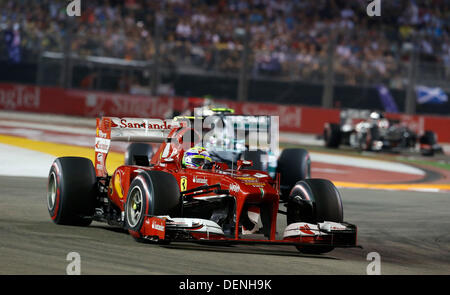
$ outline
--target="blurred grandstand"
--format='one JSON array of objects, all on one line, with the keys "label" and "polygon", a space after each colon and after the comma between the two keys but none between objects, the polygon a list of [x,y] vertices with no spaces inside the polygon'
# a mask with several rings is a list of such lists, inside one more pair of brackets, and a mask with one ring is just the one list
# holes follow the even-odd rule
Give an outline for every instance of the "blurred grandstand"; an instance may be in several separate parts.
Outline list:
[{"label": "blurred grandstand", "polygon": [[132,93],[195,96],[211,95],[229,99],[275,101],[281,103],[320,105],[328,107],[374,107],[373,99],[377,99],[376,86],[384,85],[390,90],[401,111],[449,114],[450,106],[407,106],[416,85],[438,87],[450,94],[450,0],[398,0],[382,1],[382,16],[370,18],[366,13],[367,0],[158,0],[96,0],[82,1],[82,17],[68,17],[65,12],[68,1],[46,0],[0,0],[0,80]]}]

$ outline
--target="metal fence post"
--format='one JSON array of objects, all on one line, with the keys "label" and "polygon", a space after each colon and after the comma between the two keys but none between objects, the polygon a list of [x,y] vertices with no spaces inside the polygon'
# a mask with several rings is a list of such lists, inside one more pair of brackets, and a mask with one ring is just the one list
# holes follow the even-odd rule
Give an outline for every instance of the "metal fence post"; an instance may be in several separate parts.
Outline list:
[{"label": "metal fence post", "polygon": [[324,89],[322,97],[322,107],[327,108],[333,108],[334,86],[334,64],[336,40],[336,36],[332,31],[330,34],[330,38],[328,46],[327,55],[327,62],[326,60],[327,67],[327,71],[325,75],[324,84]]},{"label": "metal fence post", "polygon": [[154,42],[155,50],[152,66],[151,64],[152,69],[151,82],[151,94],[155,96],[158,95],[158,91],[160,80],[160,49],[162,41],[162,29],[164,21],[164,16],[161,10],[155,14],[155,38]]},{"label": "metal fence post", "polygon": [[65,32],[66,32],[63,45],[63,53],[64,53],[62,61],[61,73],[60,86],[66,88],[70,88],[72,83],[71,78],[72,80],[71,69],[71,55],[72,51],[71,49],[73,33],[72,17],[66,15],[65,20],[65,25],[66,29]]},{"label": "metal fence post", "polygon": [[238,83],[238,101],[246,101],[248,98],[248,68],[250,53],[250,38],[251,38],[249,29],[247,24],[246,23],[245,32],[245,33],[243,37],[243,43],[244,43],[241,61],[241,66]]},{"label": "metal fence post", "polygon": [[406,91],[405,113],[410,114],[415,114],[416,110],[416,96],[415,91],[416,81],[416,77],[418,65],[418,49],[419,51],[418,45],[416,37],[413,42],[413,48],[410,54],[410,61],[408,69],[408,83]]}]

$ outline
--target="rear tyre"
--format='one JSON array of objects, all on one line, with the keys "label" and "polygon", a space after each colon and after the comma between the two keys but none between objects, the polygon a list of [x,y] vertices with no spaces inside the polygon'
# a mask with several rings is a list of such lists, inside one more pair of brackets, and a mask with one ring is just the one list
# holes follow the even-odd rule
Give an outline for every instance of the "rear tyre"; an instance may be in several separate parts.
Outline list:
[{"label": "rear tyre", "polygon": [[[153,149],[151,145],[144,143],[132,143],[127,147],[127,151],[125,153],[125,165],[134,165],[147,166],[150,164],[148,163],[142,163],[138,161],[139,157],[145,157],[150,161],[154,153],[153,154]],[[142,165],[142,164],[146,164],[147,165]]]},{"label": "rear tyre", "polygon": [[242,169],[248,169],[264,171],[268,172],[268,164],[267,159],[264,163],[263,158],[264,157],[268,158],[267,157],[267,153],[263,151],[259,150],[255,150],[257,151],[245,151],[241,154],[244,160],[249,160],[253,162],[253,165],[250,167],[246,167]]},{"label": "rear tyre", "polygon": [[326,147],[331,148],[338,148],[341,142],[341,138],[342,136],[339,124],[331,123],[326,123],[324,129],[324,133],[323,133],[325,144]]},{"label": "rear tyre", "polygon": [[[287,224],[299,222],[304,222],[313,224],[326,221],[337,222],[343,222],[343,209],[341,197],[339,192],[331,181],[323,179],[306,179],[296,183],[289,195],[287,210]],[[301,253],[312,254],[318,254],[331,252],[334,248],[330,246],[298,246],[296,247]]]},{"label": "rear tyre", "polygon": [[437,138],[436,134],[432,131],[425,131],[425,133],[420,137],[419,141],[421,146],[420,151],[423,156],[433,156],[435,151],[433,147],[437,144]]},{"label": "rear tyre", "polygon": [[311,174],[311,162],[309,154],[307,150],[295,148],[289,149],[284,149],[281,154],[278,160],[277,165],[277,170],[280,174],[280,183],[281,197],[284,201],[287,199],[292,188],[296,183],[297,181],[305,179],[310,178]]},{"label": "rear tyre", "polygon": [[55,160],[50,169],[48,180],[47,206],[51,219],[57,224],[65,225],[88,226],[92,221],[94,210],[97,190],[96,183],[96,174],[91,160],[85,158],[73,157],[62,157]]},{"label": "rear tyre", "polygon": [[180,193],[177,182],[174,176],[168,173],[160,171],[145,171],[136,176],[131,183],[128,193],[125,208],[125,226],[136,240],[141,242],[145,241],[140,233],[146,216],[157,216],[159,215],[180,216],[181,210]]}]

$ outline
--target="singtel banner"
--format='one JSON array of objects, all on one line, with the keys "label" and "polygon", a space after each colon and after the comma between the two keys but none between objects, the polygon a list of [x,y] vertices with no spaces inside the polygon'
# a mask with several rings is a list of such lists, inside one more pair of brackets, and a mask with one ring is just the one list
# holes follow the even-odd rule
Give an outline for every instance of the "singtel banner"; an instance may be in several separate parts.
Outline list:
[{"label": "singtel banner", "polygon": [[[0,83],[0,110],[9,110],[91,117],[111,116],[120,117],[158,118],[163,119],[171,117],[174,111],[183,112],[190,107],[187,99],[179,97],[168,97],[160,96],[156,97],[137,95],[120,94],[96,91],[71,90],[55,87],[40,87],[32,85],[28,85],[5,83]],[[337,109],[325,109],[317,107],[290,106],[266,103],[246,103],[227,100],[218,100],[217,103],[233,108],[236,114],[278,116],[280,131],[291,132],[299,132],[317,134],[321,134],[325,123],[330,122],[339,123],[341,119],[341,111]],[[450,142],[450,134],[448,130],[450,123],[450,118],[433,116],[407,116],[399,114],[388,114],[388,117],[397,118],[410,124],[421,130],[432,130],[436,132],[440,142]]]}]

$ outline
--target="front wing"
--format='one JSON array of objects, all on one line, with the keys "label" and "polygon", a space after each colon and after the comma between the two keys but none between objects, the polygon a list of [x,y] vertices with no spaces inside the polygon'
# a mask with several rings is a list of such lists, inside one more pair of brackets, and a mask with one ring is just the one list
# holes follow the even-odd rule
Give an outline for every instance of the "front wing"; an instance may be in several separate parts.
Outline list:
[{"label": "front wing", "polygon": [[283,235],[283,239],[268,239],[238,238],[230,237],[224,234],[221,227],[213,221],[193,218],[171,218],[167,216],[147,216],[141,229],[140,233],[141,237],[147,240],[157,242],[190,242],[214,244],[263,244],[282,245],[305,246],[327,246],[347,248],[352,247],[357,247],[357,230],[356,226],[348,223],[342,223],[326,222],[315,224],[310,224],[301,222],[288,225],[284,231]]}]

